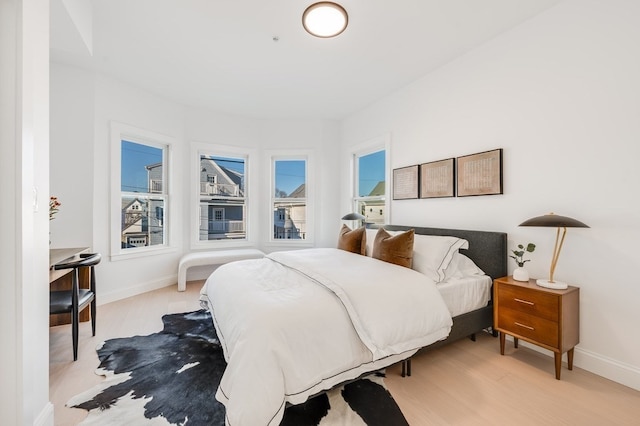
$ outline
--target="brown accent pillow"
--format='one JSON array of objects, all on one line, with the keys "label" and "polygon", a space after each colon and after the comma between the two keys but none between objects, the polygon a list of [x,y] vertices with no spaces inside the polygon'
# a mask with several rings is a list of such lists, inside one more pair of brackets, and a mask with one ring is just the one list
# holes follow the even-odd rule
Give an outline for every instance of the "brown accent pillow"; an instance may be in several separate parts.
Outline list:
[{"label": "brown accent pillow", "polygon": [[339,232],[338,247],[336,248],[363,255],[365,255],[366,247],[366,235],[365,226],[352,230],[346,225],[343,224]]},{"label": "brown accent pillow", "polygon": [[411,229],[407,231],[393,236],[380,227],[374,240],[372,257],[387,262],[410,268],[412,267],[414,237],[415,231]]}]

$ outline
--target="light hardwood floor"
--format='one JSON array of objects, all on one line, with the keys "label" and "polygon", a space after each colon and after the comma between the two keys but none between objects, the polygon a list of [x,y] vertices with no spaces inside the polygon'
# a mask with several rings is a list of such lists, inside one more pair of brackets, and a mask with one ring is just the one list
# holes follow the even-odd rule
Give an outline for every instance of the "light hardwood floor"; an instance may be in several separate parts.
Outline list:
[{"label": "light hardwood floor", "polygon": [[[553,358],[523,347],[516,350],[509,342],[504,356],[499,355],[499,340],[483,333],[474,343],[466,339],[433,351],[419,353],[412,359],[412,377],[401,378],[398,365],[388,368],[386,384],[412,426],[429,425],[640,425],[640,392],[618,384],[576,367],[570,372],[563,365],[562,380],[555,380]],[[79,351],[78,361],[72,362],[70,325],[53,327],[50,332],[50,399],[54,405],[55,425],[74,426],[86,416],[86,411],[64,407],[65,402],[73,396],[88,389],[103,379],[94,372],[99,363],[95,350],[99,343],[110,338],[149,334],[162,329],[161,315],[199,309],[198,296],[203,281],[188,282],[187,291],[180,292],[173,286],[98,307],[98,321],[96,337],[92,337],[89,323],[83,323],[80,328]]]}]

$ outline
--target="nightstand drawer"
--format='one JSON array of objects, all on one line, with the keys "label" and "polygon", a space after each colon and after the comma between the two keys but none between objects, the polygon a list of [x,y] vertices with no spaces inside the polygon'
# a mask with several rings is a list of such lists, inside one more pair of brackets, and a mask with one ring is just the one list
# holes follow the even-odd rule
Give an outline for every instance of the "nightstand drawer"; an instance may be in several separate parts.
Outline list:
[{"label": "nightstand drawer", "polygon": [[557,322],[548,320],[543,318],[520,311],[507,308],[502,306],[498,314],[498,322],[496,327],[509,333],[512,333],[555,348],[559,347],[559,325]]},{"label": "nightstand drawer", "polygon": [[559,298],[552,294],[537,291],[524,288],[517,288],[506,285],[501,285],[498,289],[498,298],[500,307],[515,310],[552,321],[558,321],[559,317]]}]

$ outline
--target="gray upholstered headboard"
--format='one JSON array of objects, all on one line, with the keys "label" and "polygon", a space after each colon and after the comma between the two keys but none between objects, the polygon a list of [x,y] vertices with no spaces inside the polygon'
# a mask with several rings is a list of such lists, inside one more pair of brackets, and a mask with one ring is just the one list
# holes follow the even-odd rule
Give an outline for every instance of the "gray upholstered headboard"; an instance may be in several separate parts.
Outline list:
[{"label": "gray upholstered headboard", "polygon": [[[500,232],[450,229],[418,227],[395,225],[384,225],[384,228],[393,231],[398,231],[414,229],[416,234],[431,235],[452,236],[465,239],[469,242],[469,249],[459,251],[474,261],[474,263],[493,279],[505,276],[507,275],[507,234]],[[375,226],[366,225],[369,227],[376,228]]]}]

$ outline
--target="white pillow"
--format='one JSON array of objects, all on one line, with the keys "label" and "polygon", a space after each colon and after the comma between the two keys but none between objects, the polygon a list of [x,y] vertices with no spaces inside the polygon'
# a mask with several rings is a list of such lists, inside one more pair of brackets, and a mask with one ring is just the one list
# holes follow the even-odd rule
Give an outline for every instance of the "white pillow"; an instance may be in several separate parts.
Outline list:
[{"label": "white pillow", "polygon": [[374,241],[377,231],[377,229],[371,229],[367,228],[366,231],[366,256],[372,257],[372,256]]},{"label": "white pillow", "polygon": [[416,234],[414,240],[413,269],[426,275],[431,278],[436,282],[440,282],[445,280],[445,271],[450,264],[455,253],[461,248],[468,249],[468,240],[450,236],[443,236],[421,235]]},{"label": "white pillow", "polygon": [[485,275],[484,271],[479,268],[472,260],[462,253],[456,252],[453,257],[451,262],[445,271],[445,281],[476,275]]}]

